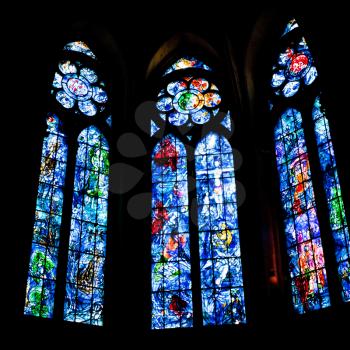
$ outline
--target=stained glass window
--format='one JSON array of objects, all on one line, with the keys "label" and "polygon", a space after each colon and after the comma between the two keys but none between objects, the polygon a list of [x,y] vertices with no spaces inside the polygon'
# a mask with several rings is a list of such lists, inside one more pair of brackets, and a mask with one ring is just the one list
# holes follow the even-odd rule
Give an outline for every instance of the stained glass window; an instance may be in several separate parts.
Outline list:
[{"label": "stained glass window", "polygon": [[[47,121],[48,135],[44,141],[34,225],[34,231],[28,278],[24,314],[53,318],[55,291],[59,288],[65,289],[64,312],[64,320],[99,325],[103,324],[104,267],[106,248],[109,164],[109,149],[106,139],[95,126],[89,126],[81,132],[81,124],[77,122],[72,126],[75,130],[63,129],[63,122],[70,118],[80,119],[85,126],[88,118],[103,112],[101,122],[111,126],[112,120],[107,103],[108,99],[104,82],[99,79],[97,72],[96,57],[85,43],[79,41],[69,43],[64,47],[64,51],[73,51],[77,53],[64,52],[65,59],[59,62],[52,84],[52,109],[65,110],[70,113],[61,113],[62,121],[54,114],[49,114]],[[76,159],[75,171],[66,175],[74,178],[73,194],[65,185],[68,150],[66,139],[71,138],[76,131],[80,132],[77,142],[78,148],[76,155],[71,154],[69,159]],[[71,211],[63,212],[63,196],[73,196]],[[67,266],[61,266],[64,254],[60,254],[60,262],[58,263],[58,248],[64,251],[68,248]],[[69,237],[69,247],[59,247],[60,236]],[[70,232],[60,232],[63,218],[70,226]],[[58,269],[66,271],[66,282],[55,275]]]},{"label": "stained glass window", "polygon": [[63,189],[65,181],[67,150],[66,136],[62,133],[60,121],[56,115],[50,114],[47,119],[47,130],[48,134],[45,138],[43,143],[38,192],[36,206],[33,236],[29,270],[26,293],[25,307],[24,314],[31,315],[47,318],[52,318],[53,314],[56,279],[58,252],[62,217],[63,197]]},{"label": "stained glass window", "polygon": [[[228,140],[219,134],[209,133],[197,144],[192,144],[192,129],[199,128],[210,121],[221,129],[231,130],[231,114],[223,108],[221,94],[211,75],[205,72],[213,70],[195,58],[184,57],[176,61],[164,74],[192,68],[190,75],[180,72],[166,83],[165,88],[161,89],[157,97],[156,105],[161,119],[171,128],[186,127],[185,135],[188,143],[189,155],[183,143],[170,134],[166,136],[154,147],[152,162],[152,329],[183,327],[192,327],[195,319],[203,319],[203,325],[216,325],[245,323],[246,319],[237,212],[236,189],[232,150]],[[193,263],[189,248],[190,240],[193,249],[199,253],[199,261],[197,266],[199,286],[194,291],[192,287]],[[198,229],[189,223],[189,196],[198,203]],[[187,171],[188,164],[196,177],[196,190],[188,192]],[[160,126],[159,119],[150,122],[150,134],[159,136],[164,128]],[[200,308],[192,308],[192,297],[197,298]],[[224,117],[217,118],[219,110],[223,109]],[[187,160],[195,159],[194,163]]]},{"label": "stained glass window", "polygon": [[187,159],[185,147],[179,140],[169,134],[157,144],[153,152],[152,161],[152,328],[157,329],[165,328],[186,327],[192,326],[193,320],[191,281],[189,218],[187,176]]},{"label": "stained glass window", "polygon": [[198,212],[199,247],[201,278],[201,287],[203,318],[203,324],[208,325],[241,323],[246,321],[241,257],[237,213],[236,186],[235,181],[233,156],[231,146],[225,138],[211,132],[198,143],[195,153]]},{"label": "stained glass window", "polygon": [[289,108],[281,116],[275,129],[275,146],[278,172],[280,177],[280,192],[284,215],[284,222],[287,252],[289,259],[289,271],[292,282],[292,291],[294,308],[299,313],[315,310],[330,306],[327,277],[318,217],[316,206],[308,153],[306,145],[301,113],[295,109]]},{"label": "stained glass window", "polygon": [[335,244],[335,252],[339,276],[341,281],[342,291],[342,296],[344,301],[350,301],[350,240],[348,224],[346,220],[340,185],[336,165],[334,151],[329,128],[329,124],[327,119],[325,109],[322,107],[319,95],[315,100],[312,115],[314,123],[314,128],[321,168],[323,175],[323,180],[329,213],[331,229]]},{"label": "stained glass window", "polygon": [[[275,145],[280,183],[281,196],[285,217],[284,223],[289,260],[289,269],[292,280],[293,300],[295,309],[300,313],[322,308],[330,305],[321,236],[327,233],[326,227],[320,231],[306,143],[302,122],[301,113],[293,107],[286,110],[281,117],[275,129]],[[319,167],[315,163],[314,168],[323,180],[323,188],[327,202],[330,228],[334,241],[337,271],[341,284],[342,298],[345,302],[350,300],[350,242],[348,225],[346,219],[332,141],[325,109],[321,106],[318,74],[315,63],[301,29],[295,19],[291,19],[288,23],[283,34],[282,48],[276,64],[273,68],[273,74],[271,83],[273,94],[271,105],[273,110],[296,95],[300,99],[295,103],[302,103],[306,105],[313,105],[312,113],[302,116],[309,119],[314,130],[319,160]],[[314,85],[313,90],[308,89],[308,85]],[[321,195],[320,201],[325,201]]]},{"label": "stained glass window", "polygon": [[78,138],[79,145],[76,162],[72,210],[71,229],[69,243],[65,304],[64,309],[64,320],[80,322],[98,325],[102,324],[104,273],[104,267],[106,247],[107,214],[108,200],[109,149],[106,140],[96,127],[92,126],[82,132]]}]

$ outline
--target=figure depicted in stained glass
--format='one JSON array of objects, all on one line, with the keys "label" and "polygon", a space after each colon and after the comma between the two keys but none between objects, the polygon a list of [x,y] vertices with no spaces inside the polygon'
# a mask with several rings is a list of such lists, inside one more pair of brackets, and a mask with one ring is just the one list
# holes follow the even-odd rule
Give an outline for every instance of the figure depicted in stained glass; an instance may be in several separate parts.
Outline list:
[{"label": "figure depicted in stained glass", "polygon": [[189,224],[187,179],[186,152],[183,144],[172,136],[168,135],[158,143],[153,152],[152,171],[153,186],[152,195],[152,277],[152,328],[157,329],[161,328],[190,327],[193,321],[189,237]]},{"label": "figure depicted in stained glass", "polygon": [[65,320],[100,325],[104,322],[102,312],[103,308],[104,268],[106,244],[108,190],[109,158],[109,148],[107,142],[96,127],[90,127],[82,132],[78,138],[79,146],[77,154],[73,199],[72,214],[67,273],[67,281],[64,314]]},{"label": "figure depicted in stained glass", "polygon": [[195,153],[197,186],[198,218],[200,241],[201,274],[203,321],[205,325],[222,324],[229,324],[246,322],[245,314],[242,269],[240,255],[236,197],[232,150],[228,142],[224,137],[210,133],[198,144]]},{"label": "figure depicted in stained glass", "polygon": [[[71,228],[67,272],[66,295],[64,311],[64,320],[102,325],[103,293],[104,283],[103,279],[106,241],[109,159],[109,153],[107,141],[95,127],[91,126],[79,134],[77,160],[75,172]],[[55,114],[49,114],[47,120],[47,136],[44,140],[35,216],[33,237],[24,314],[53,318],[59,243],[62,217],[66,167],[68,151],[67,144],[61,121]],[[67,59],[60,61],[52,83],[51,92],[62,106],[78,115],[93,116],[104,110],[108,99],[104,83],[99,78],[92,66],[96,57],[83,41],[69,42],[64,48]],[[110,115],[105,120],[110,127],[112,121]]]},{"label": "figure depicted in stained glass", "polygon": [[59,118],[55,115],[49,114],[47,121],[48,129],[47,127],[48,136],[44,139],[40,172],[38,192],[35,215],[32,247],[26,293],[25,309],[24,314],[50,318],[53,316],[54,299],[56,278],[58,252],[63,202],[63,189],[65,181],[67,149],[66,138],[62,132]]},{"label": "figure depicted in stained glass", "polygon": [[[299,313],[326,307],[330,305],[325,264],[311,176],[310,165],[308,158],[300,113],[293,109],[288,109],[282,116],[275,130],[275,146],[279,173],[282,204],[286,215],[285,226],[290,268],[294,298],[294,306]],[[332,141],[327,118],[320,102],[320,97],[305,96],[302,102],[306,106],[309,102],[314,103],[312,115],[314,129],[324,190],[328,208],[330,228],[335,242],[335,254],[341,286],[343,301],[350,301],[349,277],[350,265],[350,243],[348,225],[346,220]],[[309,85],[313,84],[318,75],[314,60],[311,54],[305,39],[301,34],[301,29],[294,18],[288,24],[283,34],[286,45],[279,56],[277,65],[273,67],[272,87],[275,94],[288,98],[293,96],[299,92],[298,97],[303,99],[302,91]],[[306,114],[305,118],[311,118]]]},{"label": "figure depicted in stained glass", "polygon": [[306,147],[301,115],[296,109],[288,109],[282,115],[275,129],[275,137],[276,153],[280,182],[281,197],[285,215],[285,226],[290,275],[292,279],[293,299],[295,309],[301,313],[330,306],[324,257],[315,202],[310,166]]},{"label": "figure depicted in stained glass", "polygon": [[[198,205],[198,217],[202,304],[204,325],[216,325],[242,323],[246,322],[242,271],[237,216],[236,191],[234,175],[232,150],[227,140],[219,135],[210,133],[199,142],[195,150],[196,189]],[[192,300],[191,265],[189,243],[189,225],[187,177],[187,155],[183,144],[171,135],[167,135],[155,147],[152,160],[152,277],[152,328],[192,327],[193,320]],[[212,70],[201,62],[194,58],[181,58],[164,73],[169,74],[176,70],[191,69],[189,75],[172,79],[158,95],[157,107],[160,118],[174,127],[184,126],[191,127],[202,125],[214,119],[222,105],[218,87],[206,78],[194,73],[194,69]],[[231,130],[230,112],[226,112],[225,116],[220,122],[224,128]],[[155,135],[160,129],[159,124],[152,120],[150,134]],[[186,135],[190,141],[192,135]]]}]

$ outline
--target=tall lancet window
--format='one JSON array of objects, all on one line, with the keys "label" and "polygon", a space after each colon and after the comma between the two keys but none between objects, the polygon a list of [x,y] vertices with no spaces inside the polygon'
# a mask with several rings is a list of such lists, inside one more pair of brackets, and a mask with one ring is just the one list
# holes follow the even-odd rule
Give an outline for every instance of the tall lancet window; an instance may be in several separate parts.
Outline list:
[{"label": "tall lancet window", "polygon": [[[57,65],[51,85],[51,111],[47,118],[47,134],[44,139],[34,223],[34,229],[25,302],[24,314],[53,319],[54,314],[62,315],[66,321],[81,322],[96,325],[103,325],[104,266],[106,246],[108,195],[109,149],[107,139],[101,130],[108,132],[111,122],[110,105],[107,93],[109,89],[99,75],[99,62],[94,54],[84,42],[76,41],[67,44]],[[66,246],[61,242],[67,242]]]},{"label": "tall lancet window", "polygon": [[[191,327],[195,324],[212,325],[246,323],[243,279],[237,213],[237,204],[233,154],[231,146],[226,136],[231,132],[231,118],[224,95],[220,91],[214,70],[196,58],[192,57],[182,57],[174,62],[164,73],[160,83],[162,87],[158,95],[156,104],[160,117],[151,121],[151,136],[157,140],[152,155],[152,220],[151,239],[152,265],[151,269],[152,307],[152,329]],[[195,176],[193,189],[189,185],[191,180],[190,173]]]},{"label": "tall lancet window", "polygon": [[[277,121],[274,132],[277,165],[280,181],[280,192],[284,216],[284,225],[294,310],[299,314],[330,306],[332,297],[340,299],[340,295],[330,295],[329,278],[330,273],[339,274],[339,287],[332,290],[340,290],[343,301],[350,301],[349,269],[350,245],[348,226],[346,219],[330,130],[325,110],[321,104],[321,91],[316,62],[296,20],[292,19],[288,24],[281,38],[280,52],[276,63],[273,67],[271,110]],[[325,254],[324,239],[328,234],[333,238],[336,269],[331,270],[333,254]],[[329,213],[321,214],[315,203],[327,203]],[[320,194],[315,189],[315,177],[319,178]]]}]

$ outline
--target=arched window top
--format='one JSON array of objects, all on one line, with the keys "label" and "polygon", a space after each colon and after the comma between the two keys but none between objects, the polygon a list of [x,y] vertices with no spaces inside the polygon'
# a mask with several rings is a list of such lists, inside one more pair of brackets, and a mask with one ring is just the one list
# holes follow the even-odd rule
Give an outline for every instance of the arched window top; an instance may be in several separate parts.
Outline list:
[{"label": "arched window top", "polygon": [[49,113],[47,119],[47,127],[48,125],[47,131],[53,134],[63,135],[62,134],[62,123],[58,116],[52,113]]},{"label": "arched window top", "polygon": [[300,26],[298,24],[295,19],[296,18],[292,18],[287,24],[285,30],[282,35],[282,37],[288,33],[292,31],[296,28]]},{"label": "arched window top", "polygon": [[[76,114],[91,117],[95,116],[105,110],[109,99],[106,90],[106,85],[97,72],[94,62],[81,61],[74,58],[67,57],[59,61],[56,70],[52,84],[52,88],[51,93],[63,108],[74,112]],[[80,52],[95,59],[95,55],[88,48],[83,42],[74,42],[66,45],[63,50]]]},{"label": "arched window top", "polygon": [[179,154],[186,154],[186,152],[184,144],[179,140],[177,138],[170,134],[171,135],[168,135],[156,145],[153,151],[152,158],[156,159],[171,158],[177,158]]},{"label": "arched window top", "polygon": [[195,151],[196,187],[198,207],[198,224],[200,251],[201,285],[203,321],[203,325],[216,325],[246,323],[243,277],[241,259],[237,209],[236,187],[232,149],[228,141],[224,136],[211,132],[201,139]]},{"label": "arched window top", "polygon": [[[289,98],[297,94],[298,91],[302,91],[305,87],[311,85],[315,80],[318,75],[317,69],[314,64],[314,60],[309,48],[304,37],[299,35],[297,35],[293,38],[288,39],[287,43],[282,47],[276,63],[273,67],[273,74],[271,82],[271,85],[275,94]],[[282,36],[285,36],[299,26],[293,18],[287,25],[285,30]]]},{"label": "arched window top", "polygon": [[196,68],[211,71],[212,69],[201,61],[194,57],[186,56],[184,56],[179,59],[166,70],[164,74],[165,75],[169,74],[174,71],[178,70],[182,70],[190,68]]},{"label": "arched window top", "polygon": [[220,67],[221,56],[213,46],[204,38],[194,33],[179,32],[175,34],[163,43],[155,53],[150,62],[147,71],[147,77],[151,77],[155,73],[156,78],[167,76],[171,73],[175,75],[181,70],[204,69],[208,72]]},{"label": "arched window top", "polygon": [[82,53],[94,59],[96,59],[96,57],[95,55],[85,43],[81,41],[74,41],[76,42],[71,42],[67,44],[64,46],[64,50],[69,51],[73,51]]}]

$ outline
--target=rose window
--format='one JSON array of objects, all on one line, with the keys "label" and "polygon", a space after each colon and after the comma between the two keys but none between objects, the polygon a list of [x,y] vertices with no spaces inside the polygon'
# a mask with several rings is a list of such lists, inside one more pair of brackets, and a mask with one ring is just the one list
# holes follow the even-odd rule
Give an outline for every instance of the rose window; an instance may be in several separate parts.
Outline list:
[{"label": "rose window", "polygon": [[275,94],[278,95],[282,94],[286,97],[291,97],[296,94],[302,85],[311,85],[317,77],[317,71],[313,63],[313,59],[303,38],[296,48],[292,48],[288,47],[284,53],[280,54],[278,61],[278,65],[273,67],[273,75],[271,85],[274,89]]},{"label": "rose window", "polygon": [[76,107],[82,113],[88,116],[93,116],[104,109],[104,105],[108,99],[107,94],[102,87],[105,86],[103,82],[99,81],[97,74],[92,69],[84,67],[78,62],[73,63],[69,61],[64,61],[58,64],[59,69],[59,73],[56,72],[52,86],[56,89],[52,91],[57,101],[65,108],[69,109]]},{"label": "rose window", "polygon": [[162,90],[158,96],[157,108],[161,112],[161,116],[163,119],[167,118],[170,124],[177,126],[185,125],[186,124],[190,126],[191,122],[198,124],[206,124],[211,118],[217,114],[218,110],[218,106],[221,102],[221,98],[218,92],[218,88],[214,84],[210,84],[209,81],[203,78],[198,78],[186,77],[181,80],[174,81],[168,84],[166,89]]}]

